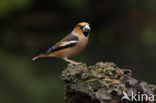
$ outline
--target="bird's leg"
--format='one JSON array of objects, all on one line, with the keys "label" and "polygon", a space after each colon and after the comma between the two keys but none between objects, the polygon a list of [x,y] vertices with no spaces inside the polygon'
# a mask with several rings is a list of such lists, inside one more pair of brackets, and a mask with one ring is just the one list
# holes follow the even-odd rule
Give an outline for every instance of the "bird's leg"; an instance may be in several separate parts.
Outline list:
[{"label": "bird's leg", "polygon": [[72,60],[67,59],[69,58],[64,58],[64,60],[70,63],[69,66],[71,65],[75,65],[77,66],[82,63],[79,62],[76,62]]}]

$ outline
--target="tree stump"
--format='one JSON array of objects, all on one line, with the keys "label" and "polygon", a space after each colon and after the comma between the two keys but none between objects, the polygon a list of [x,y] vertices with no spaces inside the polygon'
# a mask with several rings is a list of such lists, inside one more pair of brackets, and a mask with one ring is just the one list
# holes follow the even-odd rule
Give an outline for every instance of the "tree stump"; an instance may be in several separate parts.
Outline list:
[{"label": "tree stump", "polygon": [[152,99],[156,99],[156,86],[143,81],[140,81],[131,77],[132,71],[127,69],[121,69],[118,67],[113,63],[107,63],[100,62],[98,63],[97,63],[93,66],[88,66],[85,64],[81,64],[80,66],[76,66],[72,65],[73,66],[68,66],[62,73],[60,77],[64,82],[65,80],[65,103],[139,103],[152,103],[156,102],[153,100],[152,102]]}]

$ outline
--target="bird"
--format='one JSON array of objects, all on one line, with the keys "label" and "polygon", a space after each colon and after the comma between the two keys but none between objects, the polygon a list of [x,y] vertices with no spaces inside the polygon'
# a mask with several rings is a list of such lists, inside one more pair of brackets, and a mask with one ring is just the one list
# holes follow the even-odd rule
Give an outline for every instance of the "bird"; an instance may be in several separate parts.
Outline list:
[{"label": "bird", "polygon": [[39,58],[48,57],[55,57],[60,58],[70,63],[69,65],[80,65],[81,63],[82,62],[77,62],[70,59],[68,58],[70,58],[77,55],[78,54],[82,51],[83,51],[86,46],[88,43],[88,38],[90,34],[91,29],[89,23],[85,22],[81,22],[77,24],[76,25],[72,31],[71,33],[70,33],[65,37],[54,45],[48,49],[45,53],[41,53],[41,54],[37,56],[32,59],[33,61]]}]

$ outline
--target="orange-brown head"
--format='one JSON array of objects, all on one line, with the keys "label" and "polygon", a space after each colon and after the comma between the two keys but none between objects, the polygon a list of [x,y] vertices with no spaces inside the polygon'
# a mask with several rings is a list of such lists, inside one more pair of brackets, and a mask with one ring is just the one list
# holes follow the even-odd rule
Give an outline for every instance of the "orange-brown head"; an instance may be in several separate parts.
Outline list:
[{"label": "orange-brown head", "polygon": [[91,29],[88,23],[86,22],[81,22],[79,23],[75,26],[74,31],[75,32],[80,35],[84,35],[86,38],[88,36],[88,32],[89,33]]}]

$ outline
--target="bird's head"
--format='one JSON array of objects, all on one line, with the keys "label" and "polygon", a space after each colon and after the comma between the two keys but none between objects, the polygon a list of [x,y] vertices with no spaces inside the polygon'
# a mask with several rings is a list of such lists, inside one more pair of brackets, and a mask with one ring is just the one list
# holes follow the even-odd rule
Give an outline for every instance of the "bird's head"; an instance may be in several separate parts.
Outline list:
[{"label": "bird's head", "polygon": [[81,22],[79,23],[78,23],[74,29],[74,31],[81,35],[82,34],[86,37],[87,37],[91,29],[88,23],[86,22]]}]

